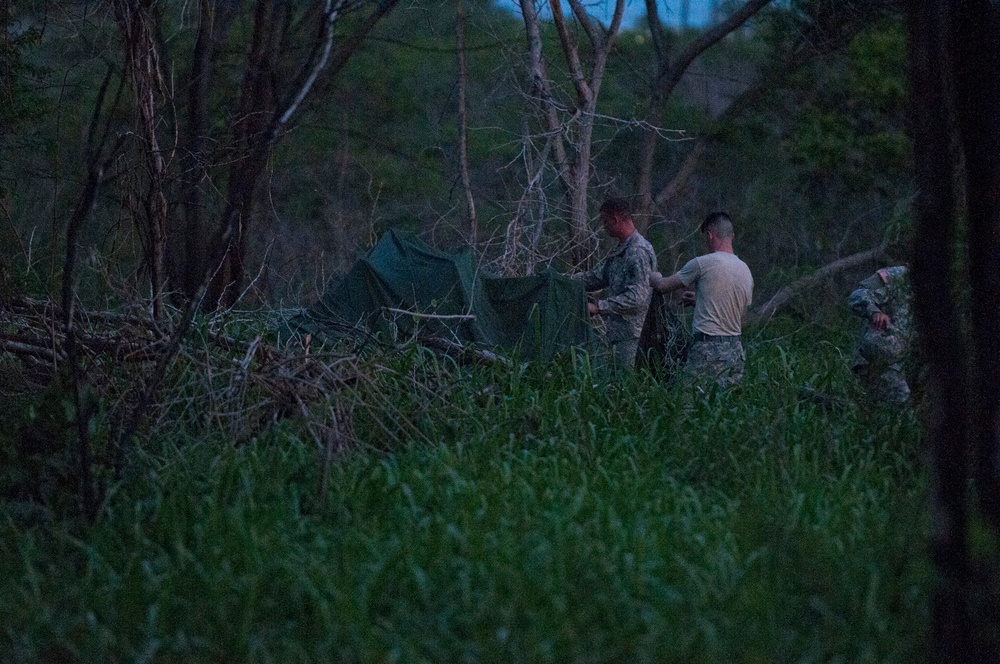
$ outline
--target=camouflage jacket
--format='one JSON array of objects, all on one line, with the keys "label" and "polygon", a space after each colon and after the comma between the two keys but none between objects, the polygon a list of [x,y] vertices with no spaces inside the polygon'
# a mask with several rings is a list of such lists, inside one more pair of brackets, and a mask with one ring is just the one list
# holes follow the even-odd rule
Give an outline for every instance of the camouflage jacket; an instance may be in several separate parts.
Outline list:
[{"label": "camouflage jacket", "polygon": [[607,339],[610,343],[639,338],[650,302],[652,291],[649,281],[651,274],[656,271],[656,256],[649,242],[636,231],[619,245],[617,249],[592,269],[574,274],[572,278],[583,282],[587,292],[607,288],[606,298],[597,301],[599,311],[607,326]]},{"label": "camouflage jacket", "polygon": [[[865,321],[858,347],[852,362],[854,366],[873,364],[888,366],[902,361],[907,353],[913,336],[913,325],[911,311],[911,291],[907,266],[894,266],[881,269],[861,282],[858,288],[849,296],[849,309]],[[871,323],[872,315],[880,312],[889,316],[891,322],[888,330],[876,330]]]}]

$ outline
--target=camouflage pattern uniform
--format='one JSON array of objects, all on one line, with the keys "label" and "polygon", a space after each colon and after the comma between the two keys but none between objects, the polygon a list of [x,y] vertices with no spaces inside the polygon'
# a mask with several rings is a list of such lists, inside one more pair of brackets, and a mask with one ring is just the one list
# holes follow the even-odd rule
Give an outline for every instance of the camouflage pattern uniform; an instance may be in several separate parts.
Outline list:
[{"label": "camouflage pattern uniform", "polygon": [[606,329],[605,336],[611,365],[617,367],[633,367],[640,337],[651,297],[650,275],[656,271],[656,256],[651,244],[636,231],[620,244],[618,248],[592,269],[570,275],[575,280],[582,281],[587,292],[607,289],[606,298],[598,301],[599,314],[605,322]]},{"label": "camouflage pattern uniform", "polygon": [[685,371],[689,383],[703,383],[707,381],[713,381],[721,387],[730,387],[740,382],[743,376],[746,356],[740,336],[718,336],[708,337],[696,332],[693,344],[688,351]]},{"label": "camouflage pattern uniform", "polygon": [[[907,267],[895,266],[881,269],[861,282],[849,298],[849,308],[866,322],[852,360],[852,369],[866,388],[873,403],[884,402],[900,405],[909,399],[910,389],[906,379],[904,365],[907,361],[912,340],[911,293]],[[889,316],[891,323],[887,330],[878,330],[872,325],[871,318],[877,313],[883,313]]]}]

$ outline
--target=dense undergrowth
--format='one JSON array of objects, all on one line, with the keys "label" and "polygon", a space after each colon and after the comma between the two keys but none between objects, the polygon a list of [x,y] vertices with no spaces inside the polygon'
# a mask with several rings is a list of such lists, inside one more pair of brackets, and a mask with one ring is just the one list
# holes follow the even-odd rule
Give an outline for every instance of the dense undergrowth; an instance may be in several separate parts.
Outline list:
[{"label": "dense undergrowth", "polygon": [[[852,338],[846,326],[820,327],[782,318],[749,333],[746,380],[734,390],[702,393],[640,373],[610,384],[592,370],[585,355],[573,353],[548,364],[465,366],[415,345],[354,358],[357,376],[330,398],[353,406],[341,409],[335,448],[306,416],[279,420],[237,444],[212,426],[211,418],[167,412],[132,454],[125,479],[108,494],[102,518],[93,525],[16,510],[8,498],[0,520],[0,661],[338,661],[530,662],[911,661],[923,657],[931,574],[927,550],[927,479],[915,413],[857,406],[859,393],[846,364]],[[185,390],[180,367],[170,394]]]}]

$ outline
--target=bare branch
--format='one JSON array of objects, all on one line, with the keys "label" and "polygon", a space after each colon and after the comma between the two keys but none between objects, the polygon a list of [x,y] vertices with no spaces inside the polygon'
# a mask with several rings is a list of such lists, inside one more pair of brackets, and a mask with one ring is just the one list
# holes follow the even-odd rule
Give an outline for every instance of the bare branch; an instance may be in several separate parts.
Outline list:
[{"label": "bare branch", "polygon": [[763,322],[769,320],[791,302],[793,298],[808,289],[842,272],[875,260],[883,254],[888,246],[884,241],[880,246],[839,259],[822,267],[816,271],[780,288],[767,302],[747,313],[747,322]]},{"label": "bare branch", "polygon": [[580,106],[588,105],[593,96],[590,87],[587,82],[579,56],[578,48],[569,31],[565,17],[562,12],[561,0],[550,0],[550,5],[553,16],[553,20],[569,70],[571,79],[576,89]]},{"label": "bare branch", "polygon": [[773,0],[748,0],[741,8],[729,16],[726,20],[707,30],[684,51],[670,67],[661,70],[657,83],[660,93],[665,97],[669,96],[672,91],[692,62],[705,51],[741,26]]},{"label": "bare branch", "polygon": [[333,27],[339,16],[340,9],[346,0],[337,0],[334,5],[331,0],[326,0],[326,8],[324,12],[324,32],[325,36],[321,41],[323,45],[321,57],[287,107],[280,115],[275,131],[279,132],[287,123],[311,90],[320,73],[325,68],[332,50],[334,34]]}]

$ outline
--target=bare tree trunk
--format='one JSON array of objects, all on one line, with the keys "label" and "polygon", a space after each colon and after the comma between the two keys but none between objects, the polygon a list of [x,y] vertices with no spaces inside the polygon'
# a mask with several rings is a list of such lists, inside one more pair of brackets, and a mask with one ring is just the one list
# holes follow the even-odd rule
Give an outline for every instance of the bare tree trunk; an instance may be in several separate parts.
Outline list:
[{"label": "bare tree trunk", "polygon": [[[248,236],[257,184],[272,148],[304,101],[316,86],[321,73],[329,78],[339,72],[375,26],[399,1],[389,0],[353,5],[344,0],[326,0],[322,15],[322,28],[301,70],[288,91],[275,90],[276,55],[281,52],[290,4],[258,0],[254,12],[254,26],[234,132],[235,149],[227,187],[221,227],[232,228],[224,257],[209,286],[205,302],[207,307],[232,306],[241,294],[245,272]],[[371,9],[350,34],[340,40],[334,50],[334,28],[344,7]]]},{"label": "bare tree trunk", "polygon": [[470,181],[468,158],[468,136],[466,98],[467,83],[465,29],[466,17],[464,4],[463,0],[458,0],[457,5],[456,39],[457,43],[458,65],[458,108],[459,152],[461,175],[465,197],[469,244],[474,247],[477,241],[477,224],[475,202]]},{"label": "bare tree trunk", "polygon": [[[532,157],[534,147],[532,135],[527,123],[523,129],[522,142],[527,181],[515,215],[507,227],[504,256],[504,269],[506,274],[512,275],[518,272],[522,225],[531,219],[532,202],[543,194],[541,183],[549,157],[565,192],[570,192],[572,187],[569,177],[570,167],[560,119],[548,76],[542,46],[539,20],[533,0],[521,0],[522,15],[524,21],[529,60],[529,76],[531,80],[531,100],[538,105],[538,114],[542,120],[545,143],[537,158]],[[533,243],[526,258],[528,274],[533,271],[536,257],[533,250],[537,243]],[[540,210],[534,222],[535,229],[540,229],[544,221]]]},{"label": "bare tree trunk", "polygon": [[552,147],[559,139],[550,135],[536,159],[534,155],[530,131],[525,118],[522,130],[522,158],[525,167],[526,183],[514,216],[507,225],[502,263],[503,275],[514,276],[520,273],[520,264],[521,238],[528,220],[532,215],[532,206],[537,205],[534,215],[534,222],[530,232],[524,264],[524,274],[533,275],[538,258],[538,245],[543,230],[546,206],[544,192],[541,182]]},{"label": "bare tree trunk", "polygon": [[113,8],[124,43],[126,65],[135,95],[141,135],[145,143],[144,148],[149,180],[144,202],[145,218],[141,224],[146,243],[145,252],[146,267],[149,272],[151,291],[151,308],[154,319],[162,315],[162,301],[166,278],[165,267],[168,207],[164,190],[166,179],[167,164],[157,138],[157,90],[163,88],[156,46],[152,34],[150,13],[154,6],[147,2],[138,3],[114,0]]},{"label": "bare tree trunk", "polygon": [[724,21],[706,31],[674,59],[672,52],[672,41],[660,20],[656,0],[646,0],[647,21],[651,32],[654,53],[657,61],[657,74],[653,86],[653,93],[646,114],[648,125],[643,139],[637,188],[637,193],[640,204],[637,216],[641,233],[646,230],[655,205],[652,193],[652,174],[660,136],[655,128],[659,125],[665,108],[674,90],[690,66],[701,54],[740,27],[773,0],[749,0]]},{"label": "bare tree trunk", "polygon": [[550,4],[556,26],[577,94],[576,106],[578,110],[575,116],[576,156],[572,164],[573,189],[570,196],[572,225],[574,235],[571,250],[572,264],[577,268],[583,267],[590,253],[587,241],[590,236],[588,201],[594,119],[607,61],[620,28],[624,7],[624,0],[617,0],[613,17],[607,33],[588,16],[580,0],[568,0],[575,17],[582,26],[589,39],[593,51],[590,77],[586,78],[581,65],[578,50],[570,35],[561,11],[561,2],[553,0]]},{"label": "bare tree trunk", "polygon": [[945,4],[934,0],[912,0],[910,7],[910,58],[913,117],[912,125],[918,193],[915,205],[916,227],[913,266],[914,305],[922,360],[926,363],[929,400],[926,422],[926,432],[933,468],[933,508],[932,553],[940,578],[933,594],[931,611],[932,651],[933,661],[960,662],[971,661],[968,595],[970,575],[967,547],[968,512],[966,492],[968,429],[965,352],[960,329],[959,313],[952,292],[952,272],[955,241],[955,202],[952,187],[953,161],[949,146],[949,120],[945,66]]},{"label": "bare tree trunk", "polygon": [[98,139],[98,128],[111,73],[110,68],[99,89],[92,118],[88,127],[85,151],[86,175],[83,188],[77,200],[67,226],[61,294],[67,363],[73,399],[78,451],[80,493],[82,510],[87,520],[93,522],[97,517],[99,500],[93,477],[93,453],[89,427],[90,413],[84,403],[83,394],[84,374],[80,363],[75,324],[75,312],[76,298],[75,275],[79,238],[88,217],[92,215],[107,168],[117,155],[121,142],[111,148],[109,157],[105,159],[103,155],[107,138],[106,130]]},{"label": "bare tree trunk", "polygon": [[82,510],[88,521],[93,522],[97,515],[97,500],[92,472],[93,458],[88,421],[89,415],[85,410],[82,396],[83,382],[74,327],[75,295],[74,276],[79,235],[86,219],[91,214],[103,176],[103,167],[93,162],[88,165],[87,178],[68,225],[62,285],[62,302],[64,317],[65,346],[75,413],[79,467],[79,479]]},{"label": "bare tree trunk", "polygon": [[1000,135],[996,132],[1000,124],[1000,16],[1000,11],[994,3],[982,3],[978,6],[954,7],[950,29],[958,122],[961,131],[966,179],[969,267],[971,298],[972,341],[975,355],[971,379],[977,397],[973,402],[975,409],[971,423],[971,437],[976,457],[976,475],[981,510],[994,530],[1000,535],[1000,402],[995,396],[1000,380],[1000,273],[997,263],[1000,252]]},{"label": "bare tree trunk", "polygon": [[349,132],[349,115],[345,111],[342,115],[342,123],[340,152],[338,160],[337,197],[335,204],[333,241],[334,245],[334,270],[339,271],[346,271],[349,267],[349,257],[348,243],[351,236],[350,230],[348,206],[344,203],[347,192],[348,175],[351,164],[351,144]]},{"label": "bare tree trunk", "polygon": [[203,187],[209,186],[211,176],[207,144],[210,134],[208,102],[215,60],[233,17],[230,4],[220,7],[212,0],[199,0],[198,26],[187,85],[186,125],[183,129],[185,151],[183,156],[182,197],[185,221],[183,241],[173,243],[180,254],[173,260],[174,270],[173,280],[189,299],[198,289],[201,276],[205,271],[207,256],[206,200]]},{"label": "bare tree trunk", "polygon": [[223,306],[228,307],[235,303],[242,287],[247,241],[247,234],[257,182],[264,168],[266,157],[270,146],[268,136],[277,111],[276,91],[273,86],[276,78],[277,56],[280,52],[285,26],[286,10],[266,0],[258,0],[255,8],[253,29],[239,104],[233,128],[235,150],[229,174],[223,224],[232,225],[233,234],[224,259],[209,288],[207,301],[210,307]]},{"label": "bare tree trunk", "polygon": [[554,163],[564,188],[569,207],[570,237],[569,253],[572,264],[577,268],[584,265],[590,253],[588,246],[590,238],[588,204],[588,192],[591,173],[591,158],[593,123],[607,59],[620,29],[625,0],[616,0],[614,14],[607,30],[589,16],[580,0],[568,0],[574,17],[589,41],[590,49],[590,72],[585,72],[579,49],[558,0],[549,3],[562,52],[575,93],[574,102],[556,101],[546,71],[538,20],[533,0],[521,0],[529,51],[529,61],[533,100],[539,104],[547,137],[555,139],[552,152]]}]

